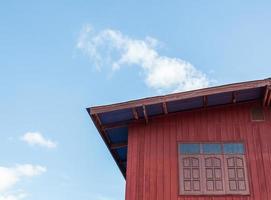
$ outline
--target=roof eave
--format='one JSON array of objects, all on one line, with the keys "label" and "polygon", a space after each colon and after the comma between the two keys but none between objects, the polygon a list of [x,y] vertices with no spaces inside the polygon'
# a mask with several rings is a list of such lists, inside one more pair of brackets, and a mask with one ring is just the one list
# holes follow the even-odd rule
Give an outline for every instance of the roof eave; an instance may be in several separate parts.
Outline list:
[{"label": "roof eave", "polygon": [[187,99],[196,97],[205,96],[221,93],[227,92],[231,92],[239,90],[243,90],[271,85],[271,78],[266,79],[246,82],[244,82],[231,84],[206,88],[195,90],[184,92],[160,96],[150,97],[142,99],[129,101],[120,103],[113,104],[101,106],[94,106],[89,108],[90,110],[90,114],[96,114],[118,110],[136,107],[139,107],[145,105],[157,104],[160,103]]}]

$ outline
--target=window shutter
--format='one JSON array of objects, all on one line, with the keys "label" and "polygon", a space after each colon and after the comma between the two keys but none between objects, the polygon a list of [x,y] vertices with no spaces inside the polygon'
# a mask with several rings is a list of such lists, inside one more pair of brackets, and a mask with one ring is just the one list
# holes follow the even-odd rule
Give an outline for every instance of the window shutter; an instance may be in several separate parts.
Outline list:
[{"label": "window shutter", "polygon": [[181,195],[249,195],[249,185],[245,155],[245,148],[243,143],[229,143],[184,143],[179,145],[179,191]]},{"label": "window shutter", "polygon": [[223,156],[221,155],[207,155],[209,156],[204,156],[203,161],[203,165],[204,167],[202,168],[203,172],[203,185],[206,187],[204,191],[205,191],[206,194],[225,194],[224,174],[224,172],[223,165],[224,167],[223,160]]},{"label": "window shutter", "polygon": [[179,160],[180,168],[180,190],[181,194],[189,195],[190,194],[194,194],[192,195],[199,194],[197,195],[202,194],[202,185],[201,181],[202,177],[200,169],[201,169],[201,167],[200,156],[196,155],[181,155]]},{"label": "window shutter", "polygon": [[229,194],[240,194],[244,195],[249,194],[249,185],[247,173],[247,169],[244,155],[225,155],[225,164],[224,162],[225,167],[225,171],[226,179],[225,177],[226,187],[226,193]]}]

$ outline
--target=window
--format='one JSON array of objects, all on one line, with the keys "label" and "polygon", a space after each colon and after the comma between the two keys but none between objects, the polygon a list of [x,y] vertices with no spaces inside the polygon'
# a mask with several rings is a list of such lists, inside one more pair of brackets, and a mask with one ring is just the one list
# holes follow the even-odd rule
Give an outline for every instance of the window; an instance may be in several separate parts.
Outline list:
[{"label": "window", "polygon": [[181,143],[179,146],[179,161],[180,195],[223,195],[228,194],[245,195],[249,194],[249,190],[246,166],[244,144],[242,143]]},{"label": "window", "polygon": [[203,146],[203,153],[206,154],[221,154],[222,152],[221,145],[219,144],[205,144],[201,145]]},{"label": "window", "polygon": [[264,121],[265,119],[264,112],[262,107],[255,107],[251,109],[251,120],[254,121]]}]

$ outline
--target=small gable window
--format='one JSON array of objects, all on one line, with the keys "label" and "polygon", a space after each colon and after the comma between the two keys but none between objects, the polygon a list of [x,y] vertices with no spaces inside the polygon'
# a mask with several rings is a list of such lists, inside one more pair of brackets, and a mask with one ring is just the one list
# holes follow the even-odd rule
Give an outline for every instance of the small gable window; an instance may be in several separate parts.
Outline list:
[{"label": "small gable window", "polygon": [[245,157],[244,143],[179,143],[179,165],[180,195],[223,195],[227,194],[234,195],[245,195],[249,194],[249,188]]}]

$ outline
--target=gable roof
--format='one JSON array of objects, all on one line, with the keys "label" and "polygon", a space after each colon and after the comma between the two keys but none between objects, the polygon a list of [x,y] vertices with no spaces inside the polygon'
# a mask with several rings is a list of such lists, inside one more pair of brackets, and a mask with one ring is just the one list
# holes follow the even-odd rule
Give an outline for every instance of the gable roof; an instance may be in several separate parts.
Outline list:
[{"label": "gable roof", "polygon": [[146,98],[119,103],[114,104],[87,108],[87,110],[91,118],[122,173],[125,178],[126,170],[128,134],[128,125],[132,123],[143,121],[147,123],[149,119],[158,116],[179,112],[202,108],[231,104],[246,102],[250,101],[261,100],[264,106],[269,106],[271,103],[271,78],[267,79],[237,83],[214,87],[207,88],[196,90],[165,95]]}]

